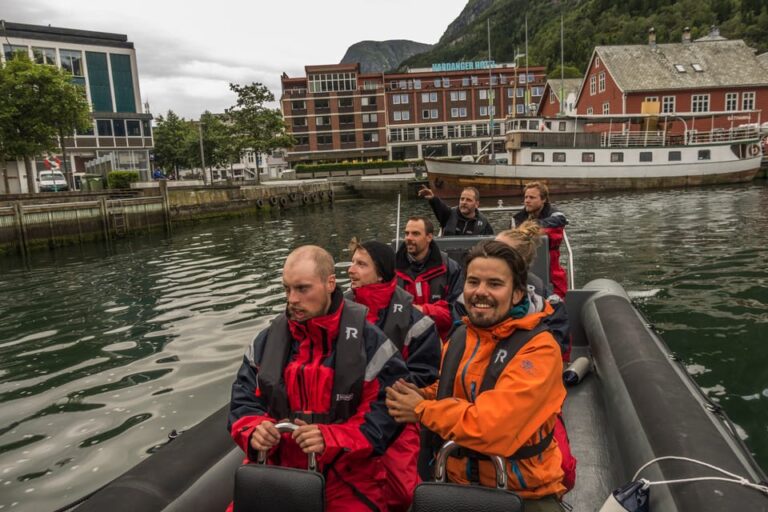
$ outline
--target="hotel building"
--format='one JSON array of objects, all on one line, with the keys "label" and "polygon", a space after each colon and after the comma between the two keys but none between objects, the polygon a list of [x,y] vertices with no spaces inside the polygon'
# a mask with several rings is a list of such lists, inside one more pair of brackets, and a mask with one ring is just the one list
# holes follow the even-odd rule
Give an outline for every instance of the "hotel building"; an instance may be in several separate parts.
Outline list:
[{"label": "hotel building", "polygon": [[[65,140],[67,162],[66,167],[74,172],[87,172],[90,166],[98,165],[116,170],[138,170],[148,180],[150,168],[150,153],[153,147],[151,124],[152,115],[142,110],[136,55],[133,43],[127,40],[126,35],[6,22],[0,28],[3,47],[2,57],[3,63],[21,51],[38,63],[57,66],[71,74],[73,83],[82,86],[91,107],[92,129]],[[0,189],[10,193],[27,191],[24,164],[20,162],[7,162],[7,186],[0,182]],[[40,155],[36,162],[37,172],[45,169],[45,155]]]},{"label": "hotel building", "polygon": [[478,153],[489,145],[493,131],[497,153],[503,151],[502,120],[508,116],[534,116],[546,82],[544,67],[516,67],[512,64],[499,64],[489,61],[436,64],[427,69],[413,69],[400,73],[360,73],[359,64],[305,66],[306,77],[291,78],[283,74],[281,105],[288,128],[298,143],[285,154],[290,163],[313,163],[352,160],[362,161],[384,159],[396,160],[459,156]]}]

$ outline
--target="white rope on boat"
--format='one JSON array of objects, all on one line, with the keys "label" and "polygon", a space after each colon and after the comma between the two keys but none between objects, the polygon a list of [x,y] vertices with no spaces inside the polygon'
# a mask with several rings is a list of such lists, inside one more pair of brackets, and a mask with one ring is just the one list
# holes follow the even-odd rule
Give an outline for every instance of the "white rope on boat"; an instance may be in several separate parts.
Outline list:
[{"label": "white rope on boat", "polygon": [[658,462],[665,460],[678,460],[693,463],[704,466],[724,474],[732,478],[727,478],[716,476],[698,477],[657,481],[650,481],[644,478],[639,480],[644,483],[645,487],[656,485],[682,483],[702,481],[721,481],[735,483],[751,488],[768,495],[768,486],[754,483],[743,477],[708,463],[694,459],[678,456],[664,456],[655,458],[648,462],[638,469],[633,478],[636,482],[642,471],[652,464]]}]

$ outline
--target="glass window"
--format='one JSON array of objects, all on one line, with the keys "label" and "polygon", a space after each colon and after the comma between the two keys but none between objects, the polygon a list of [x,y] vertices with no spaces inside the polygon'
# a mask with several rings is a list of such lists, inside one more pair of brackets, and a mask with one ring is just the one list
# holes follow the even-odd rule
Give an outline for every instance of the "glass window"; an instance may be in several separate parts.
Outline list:
[{"label": "glass window", "polygon": [[422,93],[421,97],[422,99],[422,103],[426,103],[430,102],[430,93]]},{"label": "glass window", "polygon": [[488,110],[487,106],[480,106],[479,111],[479,115],[482,117],[488,116]]},{"label": "glass window", "polygon": [[305,136],[295,136],[296,144],[297,146],[301,146],[308,145],[309,143],[309,137],[304,135]]},{"label": "glass window", "polygon": [[598,78],[599,84],[598,86],[599,92],[604,92],[606,89],[605,71],[601,71],[599,74]]},{"label": "glass window", "polygon": [[623,152],[612,152],[610,156],[610,161],[613,163],[619,163],[624,161],[624,156]]},{"label": "glass window", "polygon": [[99,136],[112,136],[113,134],[112,128],[112,124],[111,120],[107,119],[107,120],[96,120],[97,128],[97,132]]},{"label": "glass window", "polygon": [[328,145],[332,144],[332,135],[318,135],[317,137],[317,141],[318,145]]},{"label": "glass window", "polygon": [[755,92],[744,92],[742,95],[742,110],[754,110],[755,106]]},{"label": "glass window", "polygon": [[610,103],[608,102],[604,102],[602,106],[602,113],[605,115],[610,114]]},{"label": "glass window", "polygon": [[[340,115],[339,118],[339,123],[342,124],[354,124],[354,116],[352,115]],[[363,122],[365,122],[367,114],[363,114]]]},{"label": "glass window", "polygon": [[451,83],[450,84],[450,79],[446,77],[447,78],[443,78],[442,83],[443,87],[446,88],[450,87]]},{"label": "glass window", "polygon": [[582,152],[582,162],[587,163],[591,163],[595,162],[595,153],[593,152]]},{"label": "glass window", "polygon": [[297,127],[304,126],[308,125],[307,124],[307,120],[303,117],[298,117],[300,118],[293,118],[292,124]]},{"label": "glass window", "polygon": [[560,123],[559,121],[559,131],[566,131],[567,124],[565,121],[561,121]]},{"label": "glass window", "polygon": [[477,76],[471,76],[471,83],[473,86],[477,86],[479,84],[479,80]]},{"label": "glass window", "polygon": [[143,136],[148,137],[152,136],[151,135],[151,128],[150,121],[145,119],[146,120],[142,120],[142,126]]},{"label": "glass window", "polygon": [[3,46],[5,59],[6,61],[10,60],[18,53],[22,53],[28,56],[28,47],[22,45],[4,44]]},{"label": "glass window", "polygon": [[331,120],[330,116],[317,116],[316,119],[316,126],[328,126],[331,124]]},{"label": "glass window", "polygon": [[366,142],[378,142],[379,138],[379,136],[378,132],[363,132],[363,141]]},{"label": "glass window", "polygon": [[305,110],[306,108],[306,102],[302,100],[298,100],[300,101],[292,101],[292,110]]},{"label": "glass window", "polygon": [[414,79],[413,81],[413,85],[414,89],[421,89],[421,80],[419,79]]},{"label": "glass window", "polygon": [[669,151],[668,156],[668,160],[671,161],[681,161],[681,151]]},{"label": "glass window", "polygon": [[531,162],[544,162],[544,153],[542,152],[533,152],[531,155]]},{"label": "glass window", "polygon": [[488,91],[484,89],[480,89],[482,90],[479,90],[479,99],[482,100],[487,100],[488,96]]},{"label": "glass window", "polygon": [[437,79],[434,79],[434,87],[435,87],[439,88],[441,85],[441,80],[439,78],[435,78]]},{"label": "glass window", "polygon": [[115,119],[111,122],[113,122],[113,131],[114,135],[119,137],[126,136],[125,120],[119,119]]},{"label": "glass window", "polygon": [[346,132],[340,134],[340,139],[341,143],[355,143],[355,134],[353,133]]},{"label": "glass window", "polygon": [[326,99],[322,100],[315,100],[315,108],[316,110],[325,109],[329,109],[329,101]]},{"label": "glass window", "polygon": [[126,130],[128,136],[141,136],[141,132],[140,123],[138,120],[126,120]]},{"label": "glass window", "polygon": [[698,160],[710,160],[711,158],[711,154],[710,150],[706,149],[708,150],[699,150],[698,153]]},{"label": "glass window", "polygon": [[691,112],[709,112],[709,94],[704,94],[702,95],[692,95],[692,105]]},{"label": "glass window", "polygon": [[82,53],[78,50],[70,50],[60,49],[61,68],[75,76],[83,76],[82,57]]},{"label": "glass window", "polygon": [[595,95],[596,93],[596,78],[594,75],[590,77],[590,95]]},{"label": "glass window", "polygon": [[463,77],[462,80],[462,86],[465,87],[469,86],[470,84],[470,78],[468,77]]},{"label": "glass window", "polygon": [[664,96],[662,99],[662,113],[671,113],[675,112],[675,96]]},{"label": "glass window", "polygon": [[639,157],[639,161],[642,162],[652,162],[653,160],[653,156],[652,152],[647,151],[645,152],[640,152]]},{"label": "glass window", "polygon": [[552,161],[555,162],[566,162],[566,153],[564,152],[553,152],[553,156]]},{"label": "glass window", "polygon": [[33,47],[32,49],[35,62],[39,64],[43,64],[56,65],[56,52],[54,48],[43,48]]},{"label": "glass window", "polygon": [[338,102],[338,106],[341,108],[353,107],[353,98],[351,97],[346,97],[342,98],[339,98]]}]

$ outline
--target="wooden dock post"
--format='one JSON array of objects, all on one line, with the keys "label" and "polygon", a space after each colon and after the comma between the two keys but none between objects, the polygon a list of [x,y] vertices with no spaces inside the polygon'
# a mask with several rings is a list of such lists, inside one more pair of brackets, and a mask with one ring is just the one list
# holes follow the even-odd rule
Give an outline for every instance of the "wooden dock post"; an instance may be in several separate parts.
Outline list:
[{"label": "wooden dock post", "polygon": [[14,217],[17,235],[20,250],[23,260],[27,261],[28,255],[28,246],[26,228],[24,222],[22,205],[20,201],[16,201],[14,204]]},{"label": "wooden dock post", "polygon": [[168,195],[167,184],[166,180],[159,180],[159,186],[162,198],[163,211],[165,223],[166,232],[169,233],[171,232],[171,226],[170,209]]}]

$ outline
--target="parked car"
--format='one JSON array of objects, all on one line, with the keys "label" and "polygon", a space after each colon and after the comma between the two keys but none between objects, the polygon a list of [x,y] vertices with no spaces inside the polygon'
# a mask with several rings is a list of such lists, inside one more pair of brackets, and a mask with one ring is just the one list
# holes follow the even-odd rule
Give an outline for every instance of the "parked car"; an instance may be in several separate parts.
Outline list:
[{"label": "parked car", "polygon": [[69,187],[65,177],[61,171],[41,171],[38,175],[38,188],[39,192],[49,192],[68,191]]}]

